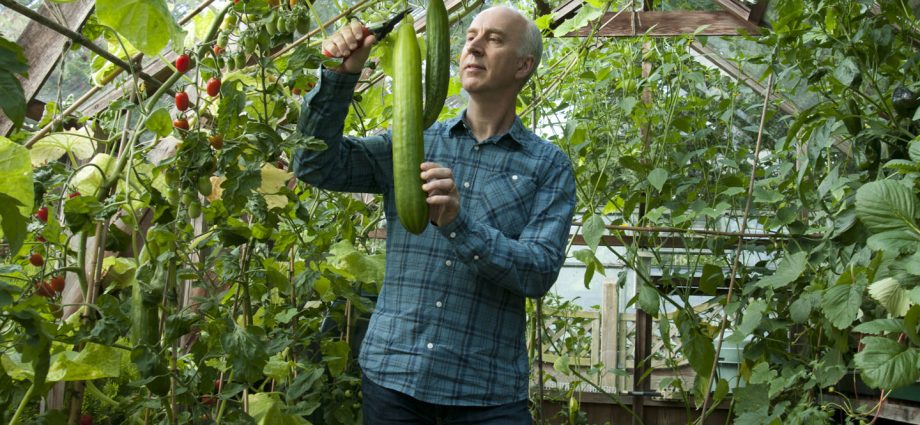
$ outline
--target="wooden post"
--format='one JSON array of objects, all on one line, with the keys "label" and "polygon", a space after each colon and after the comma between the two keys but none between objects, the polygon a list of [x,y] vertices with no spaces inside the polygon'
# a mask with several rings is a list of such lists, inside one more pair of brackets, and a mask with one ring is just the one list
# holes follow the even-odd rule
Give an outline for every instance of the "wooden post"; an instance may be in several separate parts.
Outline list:
[{"label": "wooden post", "polygon": [[[620,315],[619,311],[618,286],[616,281],[607,280],[602,284],[602,310],[600,330],[600,360],[607,369],[619,367],[618,359],[619,337],[618,333]],[[607,373],[602,376],[601,385],[606,389],[612,389],[617,393],[621,388],[617,384],[616,375]]]}]

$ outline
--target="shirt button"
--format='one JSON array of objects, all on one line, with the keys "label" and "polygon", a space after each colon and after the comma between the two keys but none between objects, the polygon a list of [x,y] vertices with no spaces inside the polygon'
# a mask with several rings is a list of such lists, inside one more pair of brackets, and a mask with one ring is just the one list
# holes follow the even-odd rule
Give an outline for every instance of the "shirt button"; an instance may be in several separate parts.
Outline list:
[{"label": "shirt button", "polygon": [[463,184],[464,188],[468,188],[470,187],[470,183],[468,182],[464,182]]},{"label": "shirt button", "polygon": [[444,304],[440,301],[437,301],[436,303],[436,307],[441,308],[443,305]]},{"label": "shirt button", "polygon": [[427,348],[430,350],[434,348],[434,344],[430,342],[427,344]]},{"label": "shirt button", "polygon": [[478,145],[476,146],[474,146],[474,150],[478,151],[480,148]]},{"label": "shirt button", "polygon": [[479,256],[478,255],[474,255],[473,258],[475,260],[479,260]]},{"label": "shirt button", "polygon": [[456,237],[456,233],[455,232],[451,232],[449,235],[450,238],[454,238]]},{"label": "shirt button", "polygon": [[518,175],[513,175],[512,178],[512,180],[516,181],[517,179],[518,181]]},{"label": "shirt button", "polygon": [[446,260],[445,263],[445,265],[449,267],[452,266],[452,261],[450,260]]}]

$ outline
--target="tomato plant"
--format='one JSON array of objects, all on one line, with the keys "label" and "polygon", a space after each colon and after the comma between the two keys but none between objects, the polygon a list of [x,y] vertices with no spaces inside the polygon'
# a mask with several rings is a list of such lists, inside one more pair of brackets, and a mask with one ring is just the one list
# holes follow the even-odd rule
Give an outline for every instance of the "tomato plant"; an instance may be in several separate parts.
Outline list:
[{"label": "tomato plant", "polygon": [[[296,182],[291,171],[297,149],[322,149],[324,145],[295,131],[303,94],[315,86],[319,67],[334,64],[316,48],[323,34],[343,21],[320,22],[342,11],[329,2],[243,0],[198,16],[194,31],[179,27],[162,1],[149,2],[133,21],[115,0],[100,0],[85,32],[117,33],[152,64],[171,61],[163,48],[176,48],[175,73],[160,85],[134,85],[135,75],[109,78],[113,65],[97,65],[98,81],[130,94],[97,108],[100,112],[67,120],[82,128],[63,128],[63,102],[46,103],[48,135],[33,126],[0,139],[0,213],[8,249],[0,252],[1,398],[9,402],[1,417],[18,422],[66,417],[72,425],[90,416],[96,423],[277,422],[308,418],[315,423],[359,423],[361,406],[353,337],[358,316],[369,312],[383,272],[383,245],[368,235],[385,220],[379,198],[327,192]],[[572,247],[572,257],[585,265],[585,287],[599,274],[615,275],[601,260],[604,249],[622,265],[621,289],[634,288],[625,303],[650,315],[662,343],[653,360],[674,369],[688,368],[690,379],[664,379],[657,390],[681,399],[690,411],[708,397],[714,402],[731,399],[736,421],[827,423],[835,414],[866,421],[872,413],[823,401],[855,378],[886,392],[916,383],[920,298],[916,249],[920,160],[916,39],[917,18],[889,1],[875,10],[860,2],[780,1],[769,32],[730,43],[718,37],[548,38],[544,66],[520,97],[520,118],[569,154],[576,170],[580,216],[576,227],[586,245]],[[572,360],[591,350],[586,318],[535,320],[534,303],[528,304],[532,340],[554,347],[557,371],[576,382],[562,397],[566,420],[582,424],[586,419],[574,387],[595,384],[623,365],[576,366]],[[772,97],[764,115],[761,94],[695,59],[698,44],[735,51],[748,73],[774,79],[773,93],[795,100],[795,115],[780,114],[778,97]],[[389,126],[393,103],[387,83],[363,86],[353,100],[345,132],[361,136]],[[14,43],[3,41],[1,79],[12,81],[29,71]],[[713,378],[719,346],[738,349],[738,376]],[[601,21],[602,7],[589,1],[558,33]],[[381,2],[363,1],[344,13],[379,21],[393,11]],[[375,50],[369,84],[393,68],[386,39]],[[40,399],[54,384],[75,395],[40,412]],[[573,302],[551,297],[545,303],[558,310],[576,312]],[[25,108],[21,111],[3,102],[3,112],[15,120]],[[693,308],[703,298],[718,307],[704,312]],[[604,247],[611,238],[631,240],[622,247]],[[565,339],[550,339],[548,329],[565,329]],[[453,101],[440,117],[451,117],[460,110]],[[448,95],[463,98],[455,80]],[[142,30],[163,23],[158,33]]]}]

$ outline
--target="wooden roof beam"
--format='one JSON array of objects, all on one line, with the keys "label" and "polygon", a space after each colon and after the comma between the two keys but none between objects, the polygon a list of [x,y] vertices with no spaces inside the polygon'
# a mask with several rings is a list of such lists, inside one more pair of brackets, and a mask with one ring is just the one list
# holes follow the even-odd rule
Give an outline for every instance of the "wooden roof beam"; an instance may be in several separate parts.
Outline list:
[{"label": "wooden roof beam", "polygon": [[[753,33],[759,32],[759,27],[741,18],[730,12],[711,12],[689,11],[672,12],[651,11],[632,14],[609,12],[600,20],[606,23],[598,30],[596,37],[631,37],[645,35],[656,37],[668,37],[684,35],[696,32],[701,27],[706,26],[698,34],[704,36],[739,36],[742,32]],[[591,26],[585,26],[566,35],[566,37],[583,37],[589,35],[591,31]],[[633,28],[632,17],[635,17],[636,24]]]},{"label": "wooden roof beam", "polygon": [[734,14],[738,17],[742,19],[757,25],[761,24],[763,16],[766,10],[769,0],[760,0],[754,5],[750,7],[735,0],[713,0],[718,4],[724,8],[725,10]]},{"label": "wooden roof beam", "polygon": [[[16,42],[23,47],[29,68],[29,79],[20,79],[27,104],[32,100],[54,69],[61,55],[69,44],[69,38],[35,21],[30,21]],[[78,31],[92,12],[95,4],[93,0],[80,0],[69,3],[60,3],[47,2],[40,7],[38,13],[44,16],[53,17],[59,15],[52,12],[51,8],[57,8],[60,14],[67,21],[60,24],[73,31]],[[12,128],[12,122],[4,115],[0,115],[0,135],[6,135]],[[38,105],[29,104],[29,109],[32,113]]]}]

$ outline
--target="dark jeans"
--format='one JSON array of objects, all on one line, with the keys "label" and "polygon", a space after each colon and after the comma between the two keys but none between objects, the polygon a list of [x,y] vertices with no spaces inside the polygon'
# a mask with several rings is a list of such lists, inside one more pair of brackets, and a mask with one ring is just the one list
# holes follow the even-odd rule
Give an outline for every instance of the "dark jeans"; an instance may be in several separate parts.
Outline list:
[{"label": "dark jeans", "polygon": [[362,381],[364,425],[371,425],[533,425],[527,399],[507,404],[494,406],[449,406],[426,403],[399,392],[377,385],[365,376]]}]

